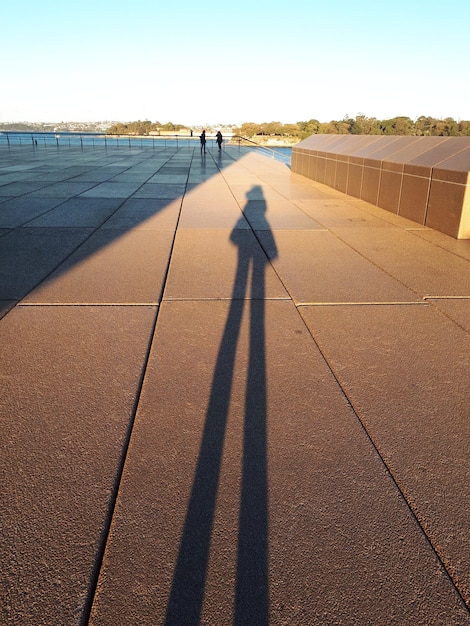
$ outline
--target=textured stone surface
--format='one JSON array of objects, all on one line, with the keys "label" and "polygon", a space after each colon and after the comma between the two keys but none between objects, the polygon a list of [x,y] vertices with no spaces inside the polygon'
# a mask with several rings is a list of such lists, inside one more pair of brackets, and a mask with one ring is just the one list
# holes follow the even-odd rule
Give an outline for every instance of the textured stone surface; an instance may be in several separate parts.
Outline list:
[{"label": "textured stone surface", "polygon": [[298,315],[291,302],[233,302],[163,303],[111,534],[91,621],[95,626],[119,623],[301,624],[350,623],[440,624],[449,619],[468,619],[429,544]]},{"label": "textured stone surface", "polygon": [[[470,241],[458,240],[292,172],[287,166],[258,154],[225,145],[222,154],[188,149],[118,148],[109,143],[107,149],[0,150],[0,469],[2,529],[0,622],[24,626],[50,625],[267,624],[433,626],[469,624],[468,462]],[[323,153],[293,155],[309,171],[321,169],[331,182],[332,172],[392,159],[387,171],[397,174],[392,151],[381,148],[377,137],[362,138],[353,156],[348,156],[348,137],[323,136],[320,147],[338,151],[334,161]],[[392,148],[419,155],[409,137]]]},{"label": "textured stone surface", "polygon": [[0,299],[20,299],[41,282],[90,236],[92,231],[88,229],[30,228],[22,228],[9,231],[0,239]]},{"label": "textured stone surface", "polygon": [[244,218],[240,218],[242,227],[232,230],[199,230],[190,231],[183,229],[179,231],[175,243],[175,249],[172,258],[165,296],[170,299],[203,299],[238,298],[251,297],[245,279],[244,265],[249,270],[248,264],[250,259],[266,268],[265,284],[261,290],[257,282],[253,285],[255,293],[254,297],[287,298],[287,293],[277,278],[257,240],[253,233],[246,228]]},{"label": "textured stone surface", "polygon": [[468,332],[430,306],[402,306],[329,307],[301,308],[303,316],[374,443],[379,450],[433,545],[459,583],[466,597],[470,599],[470,551],[466,538],[470,523],[468,474],[469,470],[468,443],[470,435],[468,377],[470,362],[470,344]]},{"label": "textured stone surface", "polygon": [[167,269],[173,237],[173,231],[117,230],[98,230],[89,237],[86,242],[37,288],[27,296],[26,301],[40,303],[157,303],[160,297]]},{"label": "textured stone surface", "polygon": [[2,522],[1,579],[2,597],[1,622],[7,624],[79,624],[90,585],[114,488],[124,444],[131,421],[155,311],[148,307],[16,307],[2,319],[0,328],[1,396],[0,427],[2,435],[0,461]]},{"label": "textured stone surface", "polygon": [[272,240],[268,241],[264,232],[260,232],[259,237],[284,283],[287,284],[294,300],[299,303],[357,302],[370,301],[412,301],[417,299],[415,294],[391,277],[375,264],[370,262],[328,231],[276,231],[274,235],[276,249],[272,251]]}]

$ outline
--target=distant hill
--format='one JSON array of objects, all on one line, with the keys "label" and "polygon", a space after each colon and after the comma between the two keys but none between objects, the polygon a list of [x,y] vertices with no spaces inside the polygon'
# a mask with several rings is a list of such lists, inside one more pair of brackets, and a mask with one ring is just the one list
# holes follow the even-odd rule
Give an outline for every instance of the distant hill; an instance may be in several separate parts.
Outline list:
[{"label": "distant hill", "polygon": [[43,122],[0,122],[0,131],[39,132],[84,132],[99,133],[104,132],[115,124],[115,121],[81,122],[75,122],[53,122],[49,123]]}]

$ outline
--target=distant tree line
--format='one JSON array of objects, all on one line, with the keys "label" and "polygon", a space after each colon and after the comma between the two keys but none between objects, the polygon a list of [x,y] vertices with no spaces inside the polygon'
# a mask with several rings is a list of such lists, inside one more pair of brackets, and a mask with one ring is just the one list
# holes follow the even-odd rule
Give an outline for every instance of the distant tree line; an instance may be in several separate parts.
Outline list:
[{"label": "distant tree line", "polygon": [[279,122],[274,122],[258,124],[252,122],[244,123],[238,128],[234,128],[234,133],[247,137],[264,136],[276,136],[303,139],[313,134],[342,134],[365,135],[401,135],[424,136],[470,136],[470,121],[456,121],[452,118],[438,119],[421,115],[415,122],[409,117],[401,116],[385,120],[379,120],[373,117],[368,117],[363,114],[358,114],[354,119],[346,115],[342,120],[323,123],[315,119],[299,122],[295,124],[283,124]]},{"label": "distant tree line", "polygon": [[[450,117],[442,119],[426,116],[421,116],[414,121],[410,117],[400,116],[384,120],[380,120],[374,117],[368,117],[362,113],[353,118],[346,115],[341,121],[333,120],[329,122],[320,122],[315,119],[288,124],[273,121],[260,123],[250,122],[243,123],[240,127],[233,127],[233,134],[251,138],[276,137],[300,140],[314,134],[388,135],[435,136],[470,136],[470,121],[456,121]],[[172,131],[176,132],[188,127],[180,124],[153,122],[146,120],[124,123],[116,123],[107,129],[107,134],[116,135],[147,135],[161,131]]]},{"label": "distant tree line", "polygon": [[162,124],[158,121],[153,123],[148,120],[142,121],[138,121],[123,123],[117,123],[108,128],[106,132],[107,134],[116,135],[136,135],[143,136],[148,135],[152,132],[158,132],[162,130],[167,131],[174,131],[176,132],[187,127],[183,125],[169,122]]},{"label": "distant tree line", "polygon": [[[320,122],[315,119],[288,124],[273,121],[260,123],[247,122],[238,127],[232,127],[233,134],[251,138],[278,137],[291,139],[297,141],[314,134],[390,135],[435,136],[470,136],[470,121],[457,121],[449,117],[442,119],[426,116],[420,116],[414,122],[410,117],[402,116],[382,120],[360,113],[354,119],[347,115],[340,121]],[[125,123],[112,123],[105,132],[112,135],[147,135],[161,131],[171,131],[176,132],[189,127],[183,124],[165,123],[138,120]],[[45,123],[0,123],[0,130],[33,131],[61,131],[69,130],[93,132],[101,132],[107,123],[67,123],[63,122],[59,124]]]},{"label": "distant tree line", "polygon": [[266,136],[295,137],[300,138],[302,130],[299,124],[283,124],[280,122],[272,122],[265,122],[260,124],[252,122],[243,123],[240,127],[233,128],[233,133],[245,137]]}]

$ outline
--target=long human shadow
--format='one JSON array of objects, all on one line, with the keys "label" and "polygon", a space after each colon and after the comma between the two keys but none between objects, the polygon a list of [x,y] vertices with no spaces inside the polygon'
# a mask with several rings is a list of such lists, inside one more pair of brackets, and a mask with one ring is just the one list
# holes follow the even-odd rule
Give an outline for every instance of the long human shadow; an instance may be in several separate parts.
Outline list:
[{"label": "long human shadow", "polygon": [[[148,201],[153,205],[150,211],[138,215],[130,224],[102,230],[103,222],[79,226],[72,221],[56,222],[54,218],[40,228],[32,228],[32,220],[49,215],[72,198],[87,198],[86,194],[72,192],[50,205],[51,195],[30,195],[34,188],[46,188],[57,183],[73,183],[87,179],[89,171],[97,171],[96,158],[99,151],[90,149],[93,164],[81,153],[77,165],[66,169],[61,162],[38,161],[37,167],[30,170],[32,179],[42,171],[48,175],[39,183],[27,184],[13,199],[4,189],[2,211],[11,203],[11,211],[28,211],[13,224],[0,230],[0,301],[6,301],[0,316],[9,314],[11,307],[39,285],[51,282],[115,241],[156,213],[163,212],[175,200],[237,160],[234,154],[217,155],[217,162],[209,149],[206,160],[201,159],[197,151],[192,151],[180,162],[178,150],[164,150],[162,154],[146,151],[125,151],[121,167],[117,152],[109,149],[100,165],[113,165],[114,171],[94,183],[113,183],[116,175],[132,173],[134,166],[156,157],[156,169],[149,168],[144,185],[158,172],[172,174],[185,171],[188,175],[184,190],[168,184],[169,194],[157,202]],[[186,615],[185,605],[190,606],[191,621],[200,610],[220,462],[221,450],[231,389],[225,389],[227,381],[231,384],[236,343],[233,333],[238,337],[244,301],[233,299],[216,369],[204,440],[195,488],[173,592],[174,605],[179,615]],[[237,605],[238,616],[248,613],[250,607],[261,617],[253,623],[267,624],[267,582],[267,523],[266,502],[265,415],[264,345],[258,346],[259,338],[252,337],[250,371],[256,371],[259,378],[259,394],[252,381],[247,388],[247,416],[260,407],[244,437],[255,437],[250,430],[261,431],[256,440],[245,443],[245,476],[250,470],[253,486],[244,485],[240,527],[241,537],[238,561]],[[80,625],[88,623],[108,538],[132,430],[135,411],[135,406],[131,418],[123,418],[121,450],[115,472],[103,478],[111,494],[108,502],[97,512],[104,520],[95,555],[89,570],[79,572],[89,580],[81,608]],[[254,262],[253,250],[234,232],[233,241],[239,248],[239,264],[234,289],[236,295],[241,284],[247,290],[248,266],[253,265],[253,284],[257,286],[259,301],[252,306],[252,317],[264,335],[264,268],[266,261]],[[186,562],[195,563],[196,581],[191,586],[190,600],[186,603],[184,573]],[[117,200],[103,221],[110,219],[136,193],[131,193],[128,197]],[[252,601],[248,602],[247,584],[260,586],[260,591]],[[89,197],[90,204],[107,205],[113,194],[104,198]],[[189,172],[201,173],[200,182],[189,184]],[[251,545],[244,527],[253,523],[253,540]],[[172,621],[179,624],[192,623],[184,618]],[[168,615],[169,624],[176,611],[172,610]],[[194,556],[187,555],[200,543]],[[61,542],[60,533],[53,536],[56,542]],[[25,159],[22,153],[16,161],[21,162]],[[82,545],[83,539],[79,536],[76,543]],[[74,545],[67,549],[75,554]],[[36,164],[32,156],[29,164]],[[36,580],[31,574],[31,585]]]},{"label": "long human shadow", "polygon": [[[267,448],[267,405],[265,337],[265,272],[268,259],[251,232],[240,227],[245,220],[243,215],[232,231],[230,240],[238,249],[238,261],[234,281],[231,302],[216,361],[200,449],[172,583],[165,621],[166,626],[197,625],[200,621],[208,566],[211,538],[234,373],[235,359],[245,305],[249,309],[249,352],[243,423],[243,449],[235,591],[234,623],[239,626],[250,624],[261,626],[267,626],[269,621]],[[257,228],[263,229],[265,237],[271,237],[270,256],[276,257],[274,238],[265,217],[266,204],[260,187],[255,186],[247,194],[247,203],[244,209],[245,216],[257,212]]]}]

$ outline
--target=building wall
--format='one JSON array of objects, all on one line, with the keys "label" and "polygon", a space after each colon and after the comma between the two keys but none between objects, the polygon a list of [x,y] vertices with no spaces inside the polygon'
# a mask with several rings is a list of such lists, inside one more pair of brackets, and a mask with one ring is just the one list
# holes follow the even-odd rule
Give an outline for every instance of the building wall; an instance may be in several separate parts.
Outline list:
[{"label": "building wall", "polygon": [[470,239],[470,137],[432,137],[353,135],[313,135],[293,147],[292,155],[292,170],[307,177],[411,220],[443,232],[455,238]]}]

